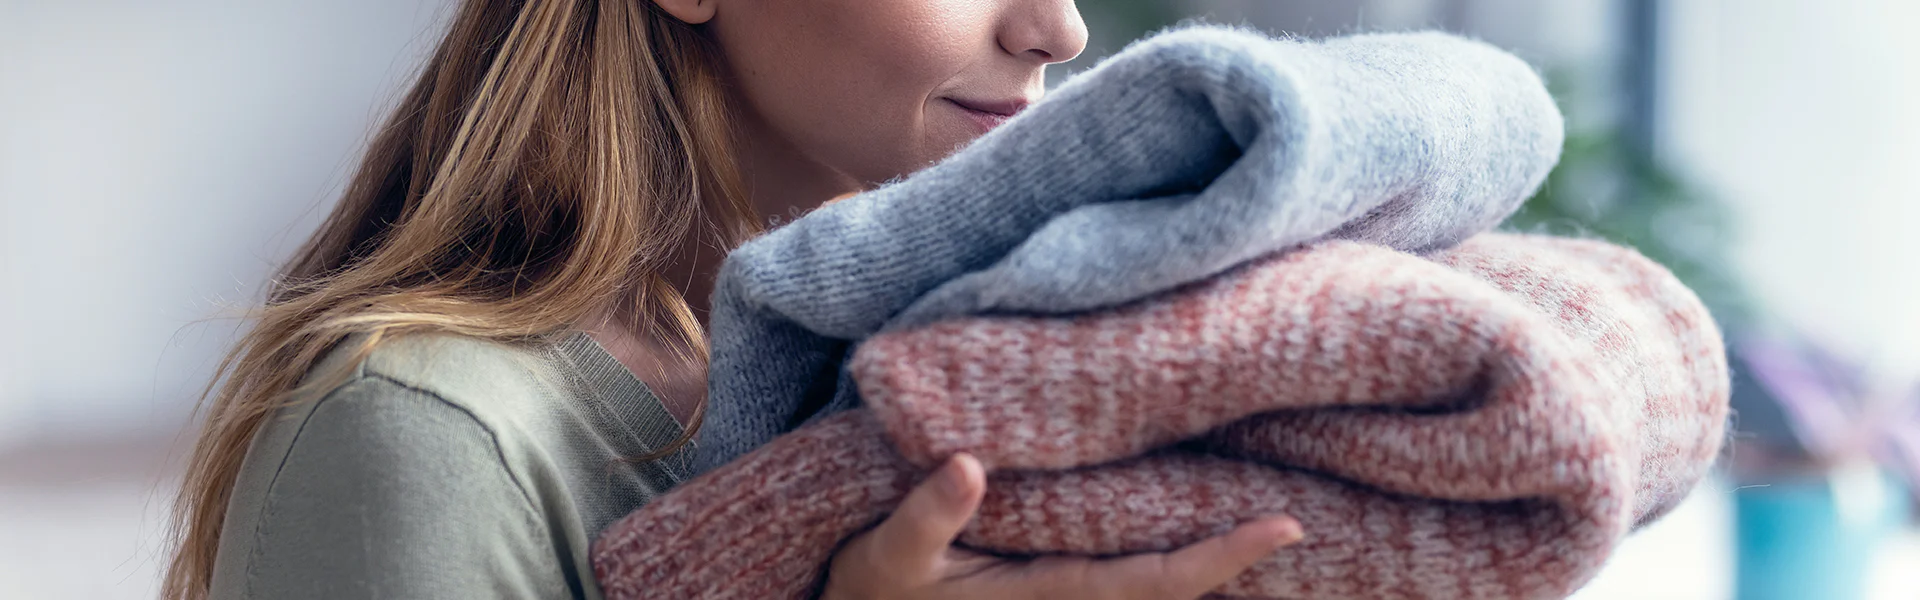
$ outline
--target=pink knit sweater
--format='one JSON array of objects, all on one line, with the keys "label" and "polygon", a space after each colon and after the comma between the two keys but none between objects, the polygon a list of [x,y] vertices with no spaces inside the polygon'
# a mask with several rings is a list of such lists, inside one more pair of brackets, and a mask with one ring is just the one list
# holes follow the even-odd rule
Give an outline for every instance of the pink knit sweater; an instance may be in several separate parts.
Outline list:
[{"label": "pink knit sweater", "polygon": [[1293,515],[1308,535],[1215,592],[1253,598],[1563,598],[1591,578],[1623,535],[1669,509],[1705,474],[1722,443],[1729,383],[1721,340],[1703,306],[1666,271],[1632,251],[1597,242],[1510,235],[1485,235],[1428,259],[1350,242],[1324,242],[1248,265],[1168,296],[1072,318],[975,317],[877,337],[862,344],[850,366],[869,408],[825,418],[679,488],[609,528],[595,546],[595,569],[608,598],[804,598],[816,588],[838,543],[883,518],[929,467],[956,451],[972,452],[990,469],[988,496],[960,542],[999,553],[1101,555],[1174,549],[1268,513]]}]

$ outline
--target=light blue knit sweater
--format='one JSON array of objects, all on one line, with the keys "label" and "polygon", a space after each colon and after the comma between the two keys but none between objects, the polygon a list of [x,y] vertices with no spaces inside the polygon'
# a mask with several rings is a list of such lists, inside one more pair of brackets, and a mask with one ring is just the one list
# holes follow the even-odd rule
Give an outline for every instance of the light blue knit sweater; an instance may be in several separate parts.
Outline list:
[{"label": "light blue knit sweater", "polygon": [[1560,156],[1563,120],[1538,76],[1527,64],[1486,44],[1438,33],[1360,35],[1323,41],[1282,40],[1239,29],[1194,26],[1149,38],[1061,85],[1048,98],[940,164],[875,190],[832,204],[741,246],[726,259],[712,302],[709,407],[695,465],[702,472],[736,458],[813,417],[857,406],[858,395],[839,367],[854,343],[877,332],[962,315],[1003,312],[1064,313],[1117,305],[1211,276],[1250,259],[1330,235],[1416,251],[1445,247],[1498,224],[1536,189]]}]

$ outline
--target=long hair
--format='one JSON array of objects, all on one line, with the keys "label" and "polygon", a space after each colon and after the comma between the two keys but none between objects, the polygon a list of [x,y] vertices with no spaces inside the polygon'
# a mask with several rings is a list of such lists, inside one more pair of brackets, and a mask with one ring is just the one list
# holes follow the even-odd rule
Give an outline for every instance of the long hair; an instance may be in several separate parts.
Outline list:
[{"label": "long hair", "polygon": [[[225,357],[200,406],[204,419],[174,510],[174,553],[165,578],[164,598],[198,600],[207,596],[227,504],[250,442],[270,414],[303,392],[337,386],[347,373],[307,373],[349,335],[364,334],[350,351],[363,359],[382,340],[419,332],[449,332],[512,343],[540,343],[611,306],[636,317],[626,324],[665,338],[684,359],[705,360],[706,338],[687,304],[660,274],[682,244],[709,242],[731,246],[758,232],[732,157],[718,51],[704,31],[666,15],[647,0],[466,0],[446,35],[389,121],[379,130],[339,204],[274,281],[251,329]],[[683,435],[666,453],[686,444],[700,427],[702,403]]]}]

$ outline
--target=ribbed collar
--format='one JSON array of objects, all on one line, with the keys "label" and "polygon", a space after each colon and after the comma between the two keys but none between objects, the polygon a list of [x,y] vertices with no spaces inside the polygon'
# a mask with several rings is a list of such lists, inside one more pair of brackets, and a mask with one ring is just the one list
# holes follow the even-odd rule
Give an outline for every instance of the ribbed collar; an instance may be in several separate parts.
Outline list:
[{"label": "ribbed collar", "polygon": [[[582,401],[597,405],[595,409],[610,417],[624,432],[602,432],[624,452],[637,456],[668,446],[683,433],[684,429],[647,385],[587,333],[578,332],[567,336],[554,346],[554,350],[572,367],[568,370],[582,388]],[[655,462],[666,470],[676,483],[691,476],[692,443],[674,454]]]}]

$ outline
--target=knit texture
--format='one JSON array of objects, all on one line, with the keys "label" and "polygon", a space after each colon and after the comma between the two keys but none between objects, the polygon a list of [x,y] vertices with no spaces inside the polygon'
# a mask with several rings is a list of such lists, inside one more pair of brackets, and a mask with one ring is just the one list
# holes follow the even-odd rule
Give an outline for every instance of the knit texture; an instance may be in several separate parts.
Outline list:
[{"label": "knit texture", "polygon": [[1329,241],[1254,262],[1204,282],[1124,306],[1070,317],[1010,316],[965,318],[879,335],[861,346],[850,367],[869,407],[826,417],[684,485],[611,527],[596,544],[594,569],[609,598],[804,598],[816,587],[837,544],[883,518],[932,465],[954,451],[973,452],[989,469],[989,491],[960,543],[997,553],[1102,555],[1175,549],[1263,515],[1287,514],[1302,522],[1306,536],[1214,592],[1245,598],[1560,598],[1571,594],[1597,571],[1620,538],[1673,506],[1703,475],[1722,445],[1729,379],[1720,336],[1700,301],[1661,267],[1629,250],[1593,241],[1487,234],[1428,259],[1361,242]]},{"label": "knit texture", "polygon": [[1497,224],[1536,189],[1558,158],[1563,137],[1561,117],[1535,71],[1511,55],[1479,42],[1436,33],[1362,35],[1321,41],[1278,40],[1244,30],[1203,27],[1173,31],[1140,42],[1058,87],[1049,97],[948,159],[895,183],[827,206],[738,248],[724,263],[712,302],[708,413],[698,442],[697,471],[723,465],[811,418],[858,406],[856,388],[844,381],[842,362],[852,344],[884,329],[906,328],[950,317],[997,312],[1066,313],[1114,306],[1204,279],[1268,253],[1331,236],[1414,250],[1444,248]]}]

